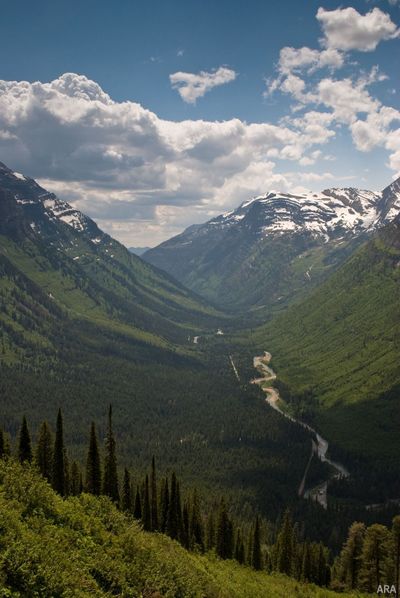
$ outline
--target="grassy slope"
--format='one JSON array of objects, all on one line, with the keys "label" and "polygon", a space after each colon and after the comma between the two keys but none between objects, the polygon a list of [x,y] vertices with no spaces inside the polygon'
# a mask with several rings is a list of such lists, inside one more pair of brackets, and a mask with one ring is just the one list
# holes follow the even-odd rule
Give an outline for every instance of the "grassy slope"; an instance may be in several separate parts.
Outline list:
[{"label": "grassy slope", "polygon": [[345,449],[373,456],[393,457],[398,449],[399,412],[398,407],[399,391],[393,391],[400,383],[399,359],[400,355],[400,313],[399,290],[400,275],[399,262],[400,258],[399,225],[393,224],[360,250],[325,283],[301,302],[256,333],[256,342],[273,353],[273,364],[280,378],[297,395],[312,389],[322,408],[317,418],[325,433]]},{"label": "grassy slope", "polygon": [[[160,534],[145,533],[133,519],[122,514],[105,498],[100,499],[87,495],[63,500],[30,468],[0,461],[0,593],[5,597],[40,596],[44,598],[77,598],[87,596],[101,597],[111,596],[173,598],[181,597],[228,598],[278,598],[291,596],[301,598],[328,598],[340,595],[311,585],[304,585],[283,576],[257,572],[229,561],[222,562],[211,555],[202,556],[189,553],[175,542]],[[350,594],[339,594],[344,598]]]}]

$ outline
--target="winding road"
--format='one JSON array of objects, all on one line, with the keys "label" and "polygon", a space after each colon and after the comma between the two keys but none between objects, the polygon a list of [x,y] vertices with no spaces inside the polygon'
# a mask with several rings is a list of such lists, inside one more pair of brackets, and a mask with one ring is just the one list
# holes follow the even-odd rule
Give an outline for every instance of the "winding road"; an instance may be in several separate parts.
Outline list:
[{"label": "winding road", "polygon": [[[343,464],[333,461],[327,457],[329,443],[313,428],[308,424],[293,417],[282,409],[282,402],[278,390],[267,383],[272,383],[276,378],[276,374],[269,365],[272,355],[268,352],[264,352],[263,356],[255,356],[253,362],[254,366],[262,376],[254,379],[251,382],[258,385],[266,394],[266,400],[268,404],[282,415],[292,421],[300,425],[312,434],[312,445],[310,458],[307,464],[298,492],[299,496],[316,501],[326,510],[328,503],[328,485],[331,480],[349,476],[349,472]],[[328,479],[315,486],[310,488],[306,488],[307,474],[314,454],[322,462],[328,463],[332,469],[332,473]]]}]

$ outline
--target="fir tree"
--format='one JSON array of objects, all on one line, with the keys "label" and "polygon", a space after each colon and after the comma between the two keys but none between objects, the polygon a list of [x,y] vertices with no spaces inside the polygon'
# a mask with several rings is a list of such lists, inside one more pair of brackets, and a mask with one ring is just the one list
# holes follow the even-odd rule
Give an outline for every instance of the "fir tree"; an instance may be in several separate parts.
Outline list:
[{"label": "fir tree", "polygon": [[343,547],[338,559],[337,575],[339,579],[347,588],[352,589],[358,587],[358,579],[361,562],[361,557],[365,533],[365,526],[363,523],[355,522],[349,528],[347,539]]},{"label": "fir tree", "polygon": [[164,533],[166,530],[168,517],[169,505],[169,491],[168,478],[165,478],[161,490],[161,501],[160,510],[161,514],[160,525],[160,530]]},{"label": "fir tree", "polygon": [[137,520],[141,520],[142,518],[142,509],[140,493],[139,486],[137,486],[136,491],[134,509],[133,515]]},{"label": "fir tree", "polygon": [[45,420],[40,427],[35,457],[37,465],[42,476],[50,482],[52,477],[53,449],[53,437],[48,423]]},{"label": "fir tree", "polygon": [[375,592],[377,587],[383,582],[383,578],[387,555],[389,534],[387,528],[380,524],[373,524],[366,530],[361,557],[361,566],[359,576],[359,588],[367,592]]},{"label": "fir tree", "polygon": [[130,475],[128,470],[125,466],[124,473],[123,488],[122,495],[121,506],[124,511],[132,511],[132,503],[131,486]]},{"label": "fir tree", "polygon": [[303,555],[302,562],[301,577],[302,581],[311,581],[311,552],[310,545],[308,541],[306,541],[303,546]]},{"label": "fir tree", "polygon": [[190,532],[189,513],[189,509],[187,503],[185,503],[183,508],[182,521],[181,539],[180,540],[182,545],[187,549],[191,549],[190,540]]},{"label": "fir tree", "polygon": [[206,544],[207,550],[211,550],[214,548],[215,544],[215,526],[213,513],[212,511],[208,514],[207,521],[207,539]]},{"label": "fir tree", "polygon": [[237,530],[235,542],[234,558],[241,564],[244,564],[245,558],[244,549],[244,545],[241,532],[239,528]]},{"label": "fir tree", "polygon": [[110,497],[115,503],[119,503],[118,473],[117,471],[116,445],[113,433],[112,422],[112,405],[109,406],[108,421],[108,426],[105,445],[104,479],[103,482],[103,494]]},{"label": "fir tree", "polygon": [[196,546],[199,550],[204,551],[204,545],[203,528],[199,506],[198,501],[197,492],[194,490],[191,507],[190,524],[190,543],[191,547],[196,548]]},{"label": "fir tree", "polygon": [[64,448],[64,496],[68,496],[70,494],[71,490],[71,477],[70,466],[67,451],[65,447]]},{"label": "fir tree", "polygon": [[166,526],[166,532],[171,538],[175,539],[179,536],[178,523],[178,505],[177,486],[177,482],[175,473],[173,472],[171,476],[171,490],[169,500],[167,519]]},{"label": "fir tree", "polygon": [[96,430],[94,422],[92,422],[90,432],[89,446],[88,451],[86,465],[86,481],[85,486],[86,492],[96,495],[101,495],[102,482],[101,465]]},{"label": "fir tree", "polygon": [[22,422],[19,435],[18,452],[18,458],[21,463],[28,462],[32,462],[32,457],[31,440],[26,418],[27,417],[23,416]]},{"label": "fir tree", "polygon": [[59,493],[62,497],[66,494],[67,490],[65,476],[65,451],[63,435],[63,420],[61,410],[60,408],[57,415],[56,432],[53,454],[52,477],[52,485],[55,491]]},{"label": "fir tree", "polygon": [[149,486],[149,479],[147,474],[145,479],[144,494],[143,501],[142,518],[142,522],[144,530],[151,531],[151,509],[150,505]]},{"label": "fir tree", "polygon": [[252,552],[251,563],[253,568],[257,570],[261,570],[262,566],[261,553],[260,529],[259,519],[257,515],[254,527],[252,547]]},{"label": "fir tree", "polygon": [[217,555],[224,559],[231,559],[233,550],[232,524],[228,516],[224,499],[222,497],[219,510],[217,527],[216,534],[216,549]]},{"label": "fir tree", "polygon": [[159,526],[158,514],[158,510],[157,499],[158,501],[157,492],[156,469],[155,464],[155,459],[153,455],[152,459],[151,476],[151,528],[153,531],[158,530]]},{"label": "fir tree", "polygon": [[71,468],[70,491],[71,496],[78,496],[82,491],[82,475],[81,470],[79,464],[75,461],[73,461]]},{"label": "fir tree", "polygon": [[293,531],[291,518],[289,509],[285,513],[281,527],[278,536],[276,546],[276,567],[279,572],[289,575],[292,573],[293,545]]}]

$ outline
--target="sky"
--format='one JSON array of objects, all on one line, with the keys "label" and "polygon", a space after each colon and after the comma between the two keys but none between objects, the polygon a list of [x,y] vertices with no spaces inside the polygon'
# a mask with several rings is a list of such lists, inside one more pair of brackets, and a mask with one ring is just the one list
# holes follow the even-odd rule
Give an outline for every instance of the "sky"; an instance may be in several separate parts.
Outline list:
[{"label": "sky", "polygon": [[128,246],[153,246],[191,226],[234,208],[247,199],[274,190],[297,192],[347,186],[380,190],[400,174],[400,59],[400,0],[361,0],[348,3],[307,0],[117,0],[113,3],[102,0],[18,0],[1,3],[0,40],[0,162],[31,177],[96,220],[101,228]]}]

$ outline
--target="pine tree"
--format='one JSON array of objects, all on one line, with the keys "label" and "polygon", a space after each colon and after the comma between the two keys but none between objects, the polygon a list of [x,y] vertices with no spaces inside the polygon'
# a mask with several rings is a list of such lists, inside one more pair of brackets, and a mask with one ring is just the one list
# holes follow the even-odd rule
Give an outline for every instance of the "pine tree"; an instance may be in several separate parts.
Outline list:
[{"label": "pine tree", "polygon": [[48,423],[45,420],[40,426],[35,459],[41,475],[50,482],[52,477],[53,449],[53,437]]},{"label": "pine tree", "polygon": [[54,447],[53,454],[52,477],[52,485],[55,491],[59,493],[62,497],[67,493],[67,487],[65,477],[65,451],[63,435],[63,421],[61,409],[59,409],[57,417],[55,442]]},{"label": "pine tree", "polygon": [[311,552],[310,545],[308,541],[306,541],[303,546],[303,555],[302,562],[301,577],[302,581],[311,581]]},{"label": "pine tree", "polygon": [[228,516],[224,499],[222,498],[220,504],[216,535],[216,549],[217,555],[224,559],[229,559],[232,557],[233,547],[233,541],[232,532],[233,534],[232,524]]},{"label": "pine tree", "polygon": [[347,539],[338,558],[337,571],[338,571],[337,576],[340,582],[344,583],[346,588],[353,589],[358,587],[358,579],[361,562],[361,557],[365,533],[365,527],[364,523],[354,522],[349,529]]},{"label": "pine tree", "polygon": [[137,520],[141,520],[142,518],[142,510],[140,492],[139,487],[138,485],[136,489],[135,502],[133,515]]},{"label": "pine tree", "polygon": [[64,496],[69,496],[71,492],[71,474],[69,461],[67,451],[65,447],[64,448],[64,481],[65,479],[64,486]]},{"label": "pine tree", "polygon": [[157,500],[158,502],[157,491],[156,468],[155,463],[155,459],[153,455],[152,459],[151,476],[151,528],[153,531],[158,530],[159,526],[158,511],[158,507]]},{"label": "pine tree", "polygon": [[150,505],[149,486],[149,479],[147,474],[145,478],[144,495],[143,499],[142,520],[143,528],[147,531],[151,531],[151,509]]},{"label": "pine tree", "polygon": [[258,515],[256,518],[253,535],[251,563],[253,568],[257,570],[261,570],[262,568],[261,550],[260,533],[260,527]]},{"label": "pine tree", "polygon": [[167,519],[166,526],[166,532],[171,538],[176,539],[179,534],[178,524],[179,526],[178,517],[178,506],[177,483],[176,476],[174,471],[171,476],[171,490],[169,500]]},{"label": "pine tree", "polygon": [[96,430],[94,422],[91,423],[89,445],[86,464],[86,481],[85,488],[86,492],[96,495],[101,495],[102,481],[101,464],[98,445]]},{"label": "pine tree", "polygon": [[28,462],[32,462],[32,457],[31,440],[26,418],[27,417],[23,416],[22,422],[19,435],[18,454],[18,458],[21,463]]},{"label": "pine tree", "polygon": [[182,545],[187,549],[191,549],[190,540],[190,533],[189,512],[189,508],[186,502],[183,508],[182,521],[182,525],[181,536],[180,540]]},{"label": "pine tree", "polygon": [[124,511],[132,511],[132,503],[131,486],[130,475],[128,470],[125,466],[124,473],[123,488],[122,495],[121,506]]},{"label": "pine tree", "polygon": [[244,545],[241,532],[239,528],[237,530],[235,542],[234,558],[241,564],[244,564],[245,558],[244,549]]},{"label": "pine tree", "polygon": [[105,445],[104,479],[103,482],[103,494],[110,497],[115,503],[119,503],[118,473],[117,471],[116,445],[113,433],[112,422],[112,405],[109,406],[108,421],[108,426]]},{"label": "pine tree", "polygon": [[207,540],[206,544],[207,550],[211,550],[214,548],[215,544],[215,526],[213,513],[212,511],[208,514],[207,521]]},{"label": "pine tree", "polygon": [[200,551],[204,551],[204,546],[203,527],[198,501],[197,493],[198,492],[194,491],[192,499],[190,518],[190,543],[191,547],[199,549]]},{"label": "pine tree", "polygon": [[70,491],[71,496],[78,496],[82,491],[82,475],[79,464],[75,461],[73,461],[71,468]]},{"label": "pine tree", "polygon": [[373,524],[366,530],[361,557],[361,564],[359,576],[359,588],[367,592],[375,592],[377,588],[383,581],[384,571],[386,563],[388,545],[389,533],[386,527],[380,524]]},{"label": "pine tree", "polygon": [[163,533],[166,532],[168,516],[169,506],[169,491],[168,478],[165,478],[161,490],[161,503],[160,508],[161,516],[160,525],[160,529]]},{"label": "pine tree", "polygon": [[276,567],[279,572],[289,575],[292,573],[293,547],[293,530],[291,518],[289,509],[285,513],[281,527],[278,536],[276,546]]}]

